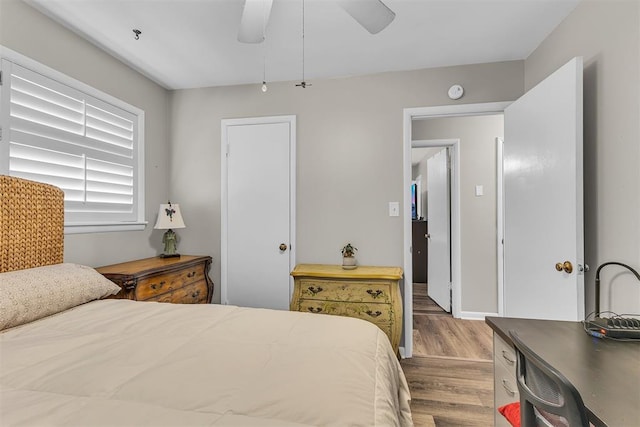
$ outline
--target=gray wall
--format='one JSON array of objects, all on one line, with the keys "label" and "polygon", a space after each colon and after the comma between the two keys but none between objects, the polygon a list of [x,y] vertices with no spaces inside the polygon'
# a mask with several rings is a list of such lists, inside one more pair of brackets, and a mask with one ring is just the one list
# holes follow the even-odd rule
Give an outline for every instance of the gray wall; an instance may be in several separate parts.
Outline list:
[{"label": "gray wall", "polygon": [[[311,263],[340,263],[340,247],[348,241],[357,245],[359,264],[403,266],[403,216],[388,217],[388,201],[403,201],[403,108],[453,104],[447,96],[447,89],[456,82],[465,85],[465,96],[456,103],[472,103],[515,100],[523,93],[523,61],[508,62],[379,74],[367,76],[313,81],[313,86],[306,89],[296,88],[293,82],[270,84],[268,93],[261,93],[259,85],[210,88],[175,91],[172,96],[171,133],[171,193],[174,201],[180,203],[188,227],[180,232],[182,238],[181,251],[188,253],[212,253],[215,259],[212,277],[217,284],[220,279],[220,119],[230,118],[295,114],[297,118],[297,261]],[[215,301],[220,298],[217,287]]]},{"label": "gray wall", "polygon": [[[414,120],[412,128],[413,140],[436,139],[460,139],[460,161],[461,257],[461,310],[465,312],[498,313],[497,286],[497,249],[496,245],[497,221],[496,206],[497,200],[496,137],[503,137],[504,131],[503,115],[483,115],[485,116],[453,117],[433,119]],[[484,185],[484,196],[475,196],[475,185]]]},{"label": "gray wall", "polygon": [[19,0],[0,0],[0,44],[129,103],[145,111],[146,219],[150,223],[144,231],[83,234],[67,235],[65,239],[65,261],[97,266],[155,255],[161,251],[162,232],[153,230],[159,204],[166,201],[169,196],[169,92],[83,39]]},{"label": "gray wall", "polygon": [[[577,7],[525,61],[525,89],[530,88],[573,57],[584,56],[584,148],[585,258],[591,269],[585,279],[588,313],[593,310],[594,299],[593,295],[595,267],[606,261],[620,261],[640,269],[640,4],[637,0],[618,1],[597,1],[587,0],[580,3]],[[622,313],[640,313],[640,283],[629,274],[616,274],[625,270],[607,266],[602,272],[604,309],[609,309]],[[607,303],[613,297],[613,305]]]}]

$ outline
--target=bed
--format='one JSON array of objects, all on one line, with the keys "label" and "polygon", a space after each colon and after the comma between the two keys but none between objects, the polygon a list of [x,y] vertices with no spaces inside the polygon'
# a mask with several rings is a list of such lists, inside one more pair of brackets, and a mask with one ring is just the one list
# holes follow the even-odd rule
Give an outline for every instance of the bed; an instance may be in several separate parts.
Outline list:
[{"label": "bed", "polygon": [[401,368],[386,335],[374,325],[358,319],[220,305],[185,305],[104,298],[119,290],[91,268],[63,262],[63,194],[58,188],[0,175],[2,198],[0,234],[0,426],[22,425],[249,426],[412,426],[409,390]]}]

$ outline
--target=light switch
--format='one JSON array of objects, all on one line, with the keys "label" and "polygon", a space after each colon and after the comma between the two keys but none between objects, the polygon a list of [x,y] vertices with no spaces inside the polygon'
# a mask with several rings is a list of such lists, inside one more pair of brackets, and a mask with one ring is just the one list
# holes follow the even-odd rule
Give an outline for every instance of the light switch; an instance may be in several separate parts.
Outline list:
[{"label": "light switch", "polygon": [[476,185],[475,188],[475,195],[478,196],[483,196],[484,194],[483,189],[483,185]]},{"label": "light switch", "polygon": [[389,216],[394,217],[400,216],[399,215],[399,202],[389,202]]}]

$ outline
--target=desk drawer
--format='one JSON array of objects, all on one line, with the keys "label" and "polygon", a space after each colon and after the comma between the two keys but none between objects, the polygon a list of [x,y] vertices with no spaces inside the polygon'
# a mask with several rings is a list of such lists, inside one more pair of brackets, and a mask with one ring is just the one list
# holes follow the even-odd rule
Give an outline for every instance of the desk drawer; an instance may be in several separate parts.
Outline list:
[{"label": "desk drawer", "polygon": [[189,284],[199,281],[205,281],[203,265],[194,265],[194,266],[173,272],[148,277],[139,281],[135,291],[136,300],[147,300],[183,287]]},{"label": "desk drawer", "polygon": [[519,401],[519,396],[516,379],[516,361],[515,350],[507,343],[496,334],[494,332],[494,409],[495,423],[496,427],[509,427],[510,425],[502,415],[496,410],[500,407],[507,404]]},{"label": "desk drawer", "polygon": [[339,281],[308,279],[300,279],[300,297],[306,299],[360,302],[387,303],[391,302],[391,282],[385,281],[376,282],[368,281]]},{"label": "desk drawer", "polygon": [[516,360],[516,356],[515,349],[505,341],[499,336],[494,333],[494,358],[496,362],[503,364],[505,368],[510,369],[513,373],[515,379]]}]

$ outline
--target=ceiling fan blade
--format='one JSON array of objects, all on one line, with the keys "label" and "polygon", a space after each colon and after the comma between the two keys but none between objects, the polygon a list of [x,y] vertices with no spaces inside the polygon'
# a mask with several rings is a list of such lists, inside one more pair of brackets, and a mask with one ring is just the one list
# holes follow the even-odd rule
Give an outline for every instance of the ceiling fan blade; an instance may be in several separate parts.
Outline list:
[{"label": "ceiling fan blade", "polygon": [[338,2],[343,8],[348,13],[368,31],[372,34],[377,34],[389,25],[395,19],[395,13],[390,9],[380,0],[339,0]]},{"label": "ceiling fan blade", "polygon": [[272,6],[273,0],[245,0],[244,8],[242,14],[238,36],[238,41],[245,43],[260,43],[264,41],[266,28],[269,18]]}]

